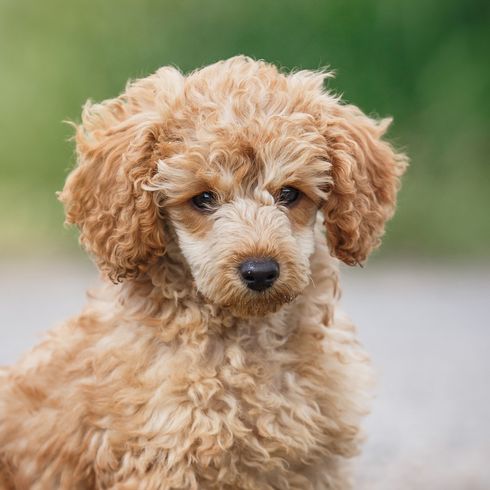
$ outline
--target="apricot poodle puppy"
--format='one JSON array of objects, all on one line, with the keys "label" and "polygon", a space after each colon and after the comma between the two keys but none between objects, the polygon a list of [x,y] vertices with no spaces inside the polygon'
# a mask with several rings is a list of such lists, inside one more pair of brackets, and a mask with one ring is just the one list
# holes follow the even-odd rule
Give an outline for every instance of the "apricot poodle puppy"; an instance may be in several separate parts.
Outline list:
[{"label": "apricot poodle puppy", "polygon": [[380,241],[386,220],[392,216],[400,177],[407,159],[382,138],[390,120],[374,121],[352,105],[346,105],[323,88],[328,73],[307,71],[284,74],[271,64],[240,56],[200,69],[186,76],[173,67],[164,67],[151,76],[129,84],[122,96],[99,104],[86,103],[76,134],[78,162],[59,197],[66,208],[67,222],[78,225],[82,245],[93,256],[106,282],[89,300],[83,312],[50,332],[46,339],[14,366],[0,371],[0,489],[230,489],[348,489],[351,484],[345,462],[359,451],[361,418],[367,411],[371,374],[368,357],[356,339],[355,328],[336,310],[339,294],[337,258],[350,265],[361,264]]}]

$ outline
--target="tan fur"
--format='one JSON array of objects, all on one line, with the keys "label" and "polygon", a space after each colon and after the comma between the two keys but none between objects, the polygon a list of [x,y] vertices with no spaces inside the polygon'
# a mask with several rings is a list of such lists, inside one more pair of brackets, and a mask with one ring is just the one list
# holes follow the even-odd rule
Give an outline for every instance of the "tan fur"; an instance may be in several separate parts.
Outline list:
[{"label": "tan fur", "polygon": [[[336,308],[339,292],[336,256],[351,265],[363,261],[382,235],[385,220],[393,214],[398,181],[407,160],[380,139],[388,123],[374,121],[352,106],[346,106],[322,89],[326,73],[302,72],[287,75],[268,64],[239,56],[183,76],[174,68],[162,68],[156,74],[130,84],[120,98],[86,107],[76,133],[78,161],[60,196],[66,208],[67,221],[80,227],[82,242],[109,281],[95,293],[82,313],[51,332],[46,339],[14,366],[0,372],[0,489],[302,489],[349,489],[349,479],[344,462],[359,451],[361,417],[367,412],[371,375],[368,358],[357,341],[354,328]],[[236,270],[241,260],[271,256],[280,264],[280,277],[271,289],[259,293],[245,288]],[[190,198],[209,189],[218,197],[213,212],[203,213],[192,206]],[[304,193],[290,209],[276,201],[283,186],[294,186]],[[321,211],[327,228],[327,244]]]}]

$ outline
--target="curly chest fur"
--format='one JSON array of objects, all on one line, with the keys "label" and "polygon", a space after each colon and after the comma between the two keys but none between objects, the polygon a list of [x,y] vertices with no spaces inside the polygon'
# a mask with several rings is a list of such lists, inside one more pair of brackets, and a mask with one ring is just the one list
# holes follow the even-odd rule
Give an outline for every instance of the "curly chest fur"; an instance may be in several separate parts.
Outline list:
[{"label": "curly chest fur", "polygon": [[[357,347],[350,331],[342,326],[308,325],[284,337],[264,326],[254,326],[253,335],[247,336],[246,331],[234,331],[221,336],[209,337],[207,342],[179,347],[154,346],[154,362],[149,365],[137,366],[109,382],[114,395],[101,398],[101,384],[97,379],[95,391],[89,394],[92,418],[99,430],[100,445],[97,453],[111,456],[98,459],[98,478],[108,484],[134,476],[140,480],[151,474],[165,478],[169,488],[236,488],[244,488],[240,482],[241,476],[247,475],[246,481],[255,481],[255,488],[282,488],[281,479],[290,482],[307,467],[326,457],[339,455],[350,456],[355,450],[355,441],[358,431],[354,405],[349,407],[345,384],[352,366],[345,349],[345,343]],[[338,353],[343,342],[344,358]],[[296,488],[307,488],[305,480]],[[100,374],[107,381],[107,373]]]}]

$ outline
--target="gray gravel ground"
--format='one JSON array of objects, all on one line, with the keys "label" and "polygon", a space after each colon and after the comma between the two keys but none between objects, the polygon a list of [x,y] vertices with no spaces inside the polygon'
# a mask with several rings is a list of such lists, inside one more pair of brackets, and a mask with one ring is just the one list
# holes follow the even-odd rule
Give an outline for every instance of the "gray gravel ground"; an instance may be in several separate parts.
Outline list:
[{"label": "gray gravel ground", "polygon": [[[378,395],[365,426],[368,437],[362,456],[356,461],[359,490],[490,490],[490,266],[435,266],[427,264],[385,264],[370,264],[366,269],[344,270],[343,299],[344,308],[359,326],[360,336],[370,352],[378,372]],[[84,303],[84,290],[95,281],[96,275],[93,268],[85,263],[54,262],[29,262],[8,263],[4,261],[1,265],[0,288],[0,364],[12,363],[19,355],[35,343],[40,333],[78,311]]]}]

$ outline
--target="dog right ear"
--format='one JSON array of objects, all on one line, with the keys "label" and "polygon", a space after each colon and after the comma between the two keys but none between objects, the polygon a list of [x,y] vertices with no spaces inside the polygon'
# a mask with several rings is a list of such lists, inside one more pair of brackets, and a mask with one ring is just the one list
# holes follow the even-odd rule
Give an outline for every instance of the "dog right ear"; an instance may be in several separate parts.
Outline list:
[{"label": "dog right ear", "polygon": [[361,264],[379,244],[384,231],[386,221],[391,218],[395,209],[397,192],[400,186],[400,179],[408,164],[406,155],[398,151],[383,138],[390,124],[390,119],[377,120],[368,117],[357,107],[336,102],[331,105],[328,115],[324,119],[323,132],[326,142],[328,158],[331,164],[331,192],[323,207],[328,243],[333,254],[348,265]]},{"label": "dog right ear", "polygon": [[93,255],[100,270],[115,283],[137,275],[165,253],[165,244],[157,207],[154,202],[152,193],[144,190],[144,186],[156,171],[155,147],[163,138],[170,104],[180,92],[183,84],[183,76],[177,69],[167,67],[159,70],[150,77],[136,81],[129,85],[120,97],[97,104],[87,103],[83,109],[81,125],[76,126],[77,166],[68,177],[63,190],[58,196],[65,207],[67,223],[77,225],[80,230],[80,241],[86,250]]}]

